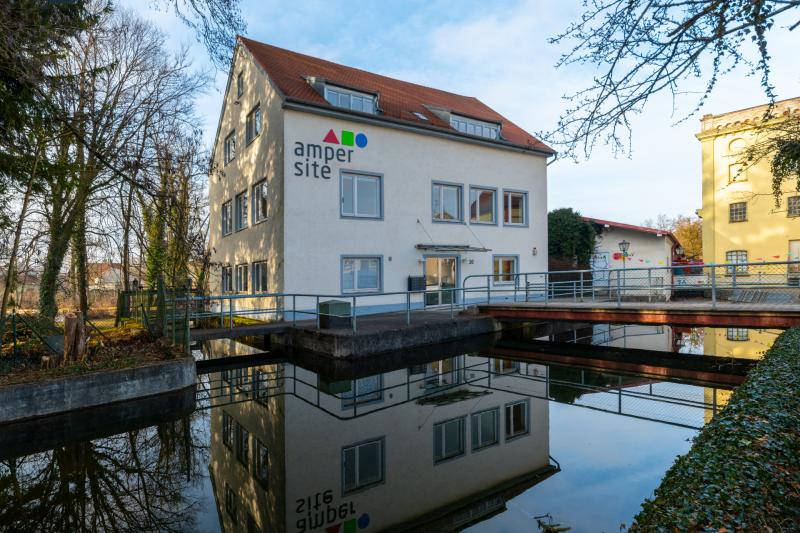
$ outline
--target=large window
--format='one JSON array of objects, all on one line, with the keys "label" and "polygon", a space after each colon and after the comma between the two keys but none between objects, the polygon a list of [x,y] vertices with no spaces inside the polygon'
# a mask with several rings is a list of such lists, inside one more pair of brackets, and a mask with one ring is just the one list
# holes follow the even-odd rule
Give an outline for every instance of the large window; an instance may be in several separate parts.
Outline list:
[{"label": "large window", "polygon": [[223,266],[221,269],[221,283],[222,293],[228,293],[233,292],[233,270],[231,266]]},{"label": "large window", "polygon": [[235,158],[236,152],[235,130],[230,132],[224,141],[224,159],[225,165],[231,161]]},{"label": "large window", "polygon": [[266,180],[262,180],[253,186],[252,200],[253,204],[253,222],[258,223],[268,219],[268,186]]},{"label": "large window", "polygon": [[528,413],[529,405],[527,400],[506,404],[505,409],[505,438],[510,439],[528,433]]},{"label": "large window", "polygon": [[517,225],[521,226],[527,224],[527,193],[522,192],[504,191],[503,196],[503,215],[504,225]]},{"label": "large window", "polygon": [[727,266],[727,275],[740,274],[747,274],[748,268],[746,264],[748,260],[748,252],[745,250],[735,250],[726,252],[726,263],[737,266]]},{"label": "large window", "polygon": [[238,231],[247,227],[248,223],[248,194],[246,190],[236,195],[235,200],[235,230]]},{"label": "large window", "polygon": [[234,420],[227,412],[223,411],[222,416],[222,436],[224,445],[230,449],[233,449],[234,443]]},{"label": "large window", "polygon": [[341,280],[342,291],[347,293],[358,292],[377,292],[381,290],[382,282],[381,261],[381,257],[344,257],[341,262],[342,282]]},{"label": "large window", "polygon": [[516,256],[494,256],[493,261],[493,280],[495,284],[514,284],[516,280],[515,274],[518,272],[518,267],[517,263],[518,259]]},{"label": "large window", "polygon": [[473,414],[471,421],[472,449],[475,450],[498,443],[499,439],[499,408],[492,409]]},{"label": "large window", "polygon": [[269,477],[268,452],[267,448],[261,441],[254,437],[253,477],[265,488],[268,486]]},{"label": "large window", "polygon": [[500,128],[499,124],[478,120],[456,115],[451,115],[450,123],[453,128],[462,133],[479,136],[492,139],[498,139]]},{"label": "large window", "polygon": [[249,432],[241,425],[237,422],[235,425],[236,451],[236,456],[240,463],[246,466],[248,465],[249,453]]},{"label": "large window", "polygon": [[465,454],[465,417],[458,418],[435,424],[433,427],[434,437],[434,461],[439,462]]},{"label": "large window", "polygon": [[246,116],[246,143],[248,144],[254,140],[261,132],[261,117],[260,104],[256,104],[253,110]]},{"label": "large window", "polygon": [[357,379],[352,381],[352,386],[341,394],[343,408],[375,402],[380,402],[383,397],[383,391],[382,387],[383,383],[382,374],[375,375]]},{"label": "large window", "polygon": [[496,224],[496,191],[493,189],[470,187],[470,219],[471,223],[482,224]]},{"label": "large window", "polygon": [[747,202],[737,202],[729,204],[729,222],[743,222],[747,220]]},{"label": "large window", "polygon": [[381,176],[350,173],[341,173],[341,215],[349,217],[382,218],[382,181]]},{"label": "large window", "polygon": [[229,234],[233,232],[233,222],[232,203],[229,199],[228,201],[222,204],[221,212],[222,228],[222,232],[223,236]]},{"label": "large window", "polygon": [[246,264],[241,264],[236,266],[236,291],[240,293],[244,293],[248,291],[249,281],[249,266]]},{"label": "large window", "polygon": [[443,222],[460,222],[463,220],[462,215],[462,186],[446,184],[434,183],[432,187],[432,202],[433,220]]},{"label": "large window", "polygon": [[268,292],[268,270],[266,261],[253,262],[253,291],[256,293],[264,293]]},{"label": "large window", "polygon": [[338,107],[366,113],[376,114],[375,96],[370,94],[354,91],[338,87],[325,86],[325,99],[332,105]]},{"label": "large window", "polygon": [[800,196],[795,196],[787,198],[787,216],[792,217],[796,217],[800,216]]},{"label": "large window", "polygon": [[382,482],[384,478],[384,439],[378,439],[342,448],[343,492],[347,493],[368,487]]}]

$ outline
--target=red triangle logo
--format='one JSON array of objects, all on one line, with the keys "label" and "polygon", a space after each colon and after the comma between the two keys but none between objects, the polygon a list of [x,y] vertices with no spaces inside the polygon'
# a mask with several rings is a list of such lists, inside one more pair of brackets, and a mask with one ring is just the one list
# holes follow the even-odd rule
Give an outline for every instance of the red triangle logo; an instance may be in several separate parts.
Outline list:
[{"label": "red triangle logo", "polygon": [[332,129],[331,129],[324,138],[323,142],[334,144],[340,144],[338,139]]}]

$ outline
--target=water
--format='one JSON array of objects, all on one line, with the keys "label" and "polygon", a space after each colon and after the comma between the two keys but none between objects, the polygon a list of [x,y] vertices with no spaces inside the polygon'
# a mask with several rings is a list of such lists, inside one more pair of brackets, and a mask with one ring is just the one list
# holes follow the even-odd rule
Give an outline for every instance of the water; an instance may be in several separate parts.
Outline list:
[{"label": "water", "polygon": [[[543,340],[683,353],[694,359],[703,354],[757,358],[777,335],[776,331],[679,329],[666,326],[573,326],[529,325],[500,340],[477,339],[410,352],[376,363],[334,363],[309,356],[259,361],[258,366],[232,367],[199,376],[198,390],[130,408],[117,407],[10,428],[21,438],[0,452],[0,531],[23,531],[378,531],[389,528],[422,531],[538,531],[537,521],[571,527],[573,531],[619,531],[620,524],[629,523],[676,457],[689,449],[692,437],[727,401],[732,385],[541,360],[542,353],[506,359],[502,351]],[[256,348],[232,341],[215,341],[203,347],[198,359],[261,352]]]}]

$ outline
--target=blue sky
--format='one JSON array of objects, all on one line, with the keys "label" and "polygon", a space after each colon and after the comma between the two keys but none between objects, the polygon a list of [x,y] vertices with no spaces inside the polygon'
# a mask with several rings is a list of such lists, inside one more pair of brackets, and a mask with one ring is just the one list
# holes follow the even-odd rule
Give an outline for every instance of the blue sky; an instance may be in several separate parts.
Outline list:
[{"label": "blue sky", "polygon": [[[400,2],[375,2],[327,0],[280,1],[274,0],[243,0],[242,11],[248,26],[246,35],[257,40],[386,75],[477,97],[530,132],[552,129],[566,105],[561,96],[586,86],[595,72],[590,66],[556,70],[554,66],[562,50],[546,41],[581,15],[581,0],[543,1],[529,0],[480,2],[469,0],[415,0]],[[695,138],[701,114],[718,113],[765,103],[758,79],[741,70],[726,76],[698,114],[679,122],[695,103],[691,96],[679,102],[680,109],[673,113],[673,102],[667,94],[652,100],[644,112],[635,118],[632,154],[615,158],[607,147],[598,147],[588,161],[559,160],[549,167],[548,208],[573,207],[586,215],[637,224],[660,213],[691,215],[700,205],[700,145]],[[780,28],[771,35],[773,79],[779,99],[800,96],[800,74],[792,50],[796,49],[800,30],[790,33],[784,29],[787,21],[779,21]],[[170,12],[154,10],[151,0],[118,0],[118,5],[129,7],[156,23],[167,35],[171,46],[189,45],[197,68],[209,68],[205,50]],[[216,74],[214,86],[198,103],[207,140],[214,136],[227,72]]]}]

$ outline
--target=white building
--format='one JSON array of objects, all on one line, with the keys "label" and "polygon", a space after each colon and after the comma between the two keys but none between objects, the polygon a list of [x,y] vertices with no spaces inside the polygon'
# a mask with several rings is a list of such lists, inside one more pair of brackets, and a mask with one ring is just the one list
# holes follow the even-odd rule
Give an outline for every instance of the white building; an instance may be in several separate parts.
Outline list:
[{"label": "white building", "polygon": [[[210,244],[216,271],[212,278],[212,292],[379,295],[359,300],[359,307],[396,305],[406,297],[380,294],[408,290],[411,277],[423,277],[427,289],[460,288],[468,276],[495,272],[497,286],[514,284],[508,273],[547,270],[546,162],[553,150],[478,100],[362,71],[239,37],[223,103],[213,156],[216,170],[210,176],[209,192],[211,211]],[[449,293],[428,294],[427,304],[449,303]]]}]

